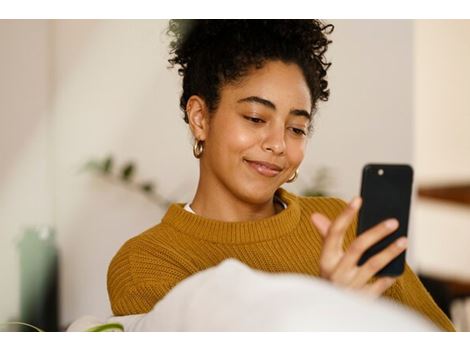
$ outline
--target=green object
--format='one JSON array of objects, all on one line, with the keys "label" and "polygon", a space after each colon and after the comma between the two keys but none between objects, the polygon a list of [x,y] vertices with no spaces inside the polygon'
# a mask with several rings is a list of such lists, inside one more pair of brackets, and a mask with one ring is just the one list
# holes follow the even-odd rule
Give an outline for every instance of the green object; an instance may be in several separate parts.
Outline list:
[{"label": "green object", "polygon": [[135,167],[133,163],[128,163],[123,167],[121,175],[122,180],[127,181],[129,181],[133,175],[134,173]]},{"label": "green object", "polygon": [[55,242],[55,235],[53,229],[47,226],[36,226],[25,229],[18,244],[20,263],[20,320],[24,323],[32,325],[46,331],[58,331],[58,254]]},{"label": "green object", "polygon": [[21,322],[8,322],[6,323],[0,323],[0,327],[1,325],[10,326],[18,326],[18,325],[23,327],[24,326],[28,327],[35,331],[40,332],[44,332],[44,331],[30,324],[25,323]]},{"label": "green object", "polygon": [[110,173],[112,168],[113,162],[113,161],[112,157],[108,157],[104,162],[103,167],[103,172],[106,173]]},{"label": "green object", "polygon": [[93,327],[86,330],[88,332],[123,332],[124,330],[123,325],[119,323],[107,323],[109,324],[104,324]]}]

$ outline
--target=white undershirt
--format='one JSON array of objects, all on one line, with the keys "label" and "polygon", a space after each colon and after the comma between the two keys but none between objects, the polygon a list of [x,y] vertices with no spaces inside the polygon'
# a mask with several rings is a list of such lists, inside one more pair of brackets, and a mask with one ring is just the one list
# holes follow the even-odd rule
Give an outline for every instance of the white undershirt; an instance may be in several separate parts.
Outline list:
[{"label": "white undershirt", "polygon": [[[283,209],[285,209],[287,208],[287,204],[280,199],[279,197],[275,197],[274,200],[276,202],[282,205]],[[191,209],[190,203],[186,203],[184,207],[184,211],[185,210],[191,213],[196,214],[192,208]]]}]

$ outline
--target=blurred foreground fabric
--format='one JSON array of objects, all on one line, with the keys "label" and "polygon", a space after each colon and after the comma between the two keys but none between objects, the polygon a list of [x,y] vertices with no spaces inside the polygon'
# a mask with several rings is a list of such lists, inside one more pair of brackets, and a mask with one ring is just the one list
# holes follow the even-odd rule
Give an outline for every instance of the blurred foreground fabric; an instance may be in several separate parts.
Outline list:
[{"label": "blurred foreground fabric", "polygon": [[70,325],[67,331],[84,331],[96,325],[117,322],[123,325],[125,331],[401,331],[440,331],[434,324],[411,310],[384,298],[373,299],[338,288],[323,280],[298,274],[278,273],[269,273],[255,270],[234,259],[227,259],[216,266],[198,273],[184,280],[176,286],[147,314],[113,317],[103,320],[89,316],[80,318]]}]

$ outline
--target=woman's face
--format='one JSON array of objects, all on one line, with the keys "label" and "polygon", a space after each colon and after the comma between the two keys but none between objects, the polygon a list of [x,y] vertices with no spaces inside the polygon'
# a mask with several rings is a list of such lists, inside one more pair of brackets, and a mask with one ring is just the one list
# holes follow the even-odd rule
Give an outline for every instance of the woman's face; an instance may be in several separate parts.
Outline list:
[{"label": "woman's face", "polygon": [[209,182],[211,191],[225,192],[247,202],[258,204],[271,200],[274,192],[292,176],[303,160],[310,120],[311,102],[309,89],[299,66],[295,64],[287,64],[280,61],[269,61],[260,69],[254,69],[247,74],[242,81],[236,84],[227,84],[221,89],[219,106],[209,119],[204,140],[204,151],[201,160],[201,177],[207,178],[203,182]]}]

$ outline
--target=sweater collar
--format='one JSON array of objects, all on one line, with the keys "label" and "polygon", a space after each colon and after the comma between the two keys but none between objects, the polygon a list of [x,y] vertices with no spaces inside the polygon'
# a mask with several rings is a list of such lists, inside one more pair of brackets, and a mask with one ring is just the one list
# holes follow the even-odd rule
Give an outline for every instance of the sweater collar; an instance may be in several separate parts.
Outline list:
[{"label": "sweater collar", "polygon": [[292,231],[298,225],[300,218],[300,210],[299,203],[296,196],[281,188],[276,192],[286,204],[287,208],[275,215],[261,220],[241,222],[227,222],[209,219],[186,211],[183,203],[174,203],[170,207],[162,220],[162,222],[189,236],[216,243],[243,243],[260,242],[276,238],[284,235]]}]

